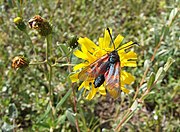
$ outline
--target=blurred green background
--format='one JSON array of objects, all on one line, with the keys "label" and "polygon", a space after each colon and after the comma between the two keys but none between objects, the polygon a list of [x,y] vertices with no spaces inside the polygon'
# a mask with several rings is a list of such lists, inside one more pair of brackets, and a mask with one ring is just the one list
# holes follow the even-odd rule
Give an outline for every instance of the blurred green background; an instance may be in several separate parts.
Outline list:
[{"label": "blurred green background", "polygon": [[[168,23],[170,12],[175,8],[179,8],[180,2],[176,0],[115,0],[111,1],[105,0],[26,0],[1,0],[0,3],[0,125],[1,131],[49,131],[53,127],[54,131],[77,131],[73,121],[76,117],[78,120],[80,131],[112,131],[112,128],[117,125],[114,121],[121,117],[132,102],[136,87],[138,86],[144,73],[144,61],[150,59],[159,40],[164,26]],[[68,77],[71,71],[68,66],[62,67],[57,67],[53,69],[53,75],[52,84],[54,91],[54,105],[57,109],[57,116],[52,122],[51,113],[48,103],[49,99],[47,81],[46,77],[47,73],[47,65],[39,65],[31,66],[23,70],[14,71],[11,67],[11,61],[14,56],[21,55],[26,56],[29,60],[40,61],[45,60],[45,38],[39,35],[28,27],[28,20],[35,15],[39,15],[49,21],[53,28],[52,39],[52,50],[53,58],[57,58],[62,57],[61,63],[66,63],[69,57],[72,64],[76,64],[82,61],[71,55],[64,57],[66,53],[62,52],[62,44],[69,48],[65,50],[72,50],[69,46],[68,42],[75,36],[80,37],[87,37],[97,43],[98,38],[103,36],[104,30],[108,27],[112,28],[114,38],[119,34],[124,35],[125,41],[137,41],[141,47],[134,47],[134,51],[138,54],[138,68],[128,68],[126,69],[136,77],[135,83],[128,87],[132,92],[128,95],[122,95],[121,99],[114,101],[113,99],[98,96],[90,101],[84,100],[76,89],[77,104],[77,115],[73,111],[74,107],[73,102],[74,99],[72,91],[67,92],[72,86]],[[151,94],[145,99],[143,107],[123,126],[122,131],[170,131],[180,131],[180,106],[180,51],[180,26],[179,11],[171,24],[171,25],[157,52],[155,59],[151,65],[150,70],[147,75],[149,76],[151,72],[157,72],[158,68],[164,65],[169,57],[176,59],[162,80],[157,83],[153,88]],[[17,28],[13,22],[13,18],[18,17],[22,17],[27,26],[28,34],[33,43],[29,40],[28,36],[19,30]],[[74,84],[73,88],[77,89],[79,84]],[[61,105],[56,107],[61,100]],[[139,95],[144,91],[140,90]],[[68,98],[63,98],[66,94]]]}]

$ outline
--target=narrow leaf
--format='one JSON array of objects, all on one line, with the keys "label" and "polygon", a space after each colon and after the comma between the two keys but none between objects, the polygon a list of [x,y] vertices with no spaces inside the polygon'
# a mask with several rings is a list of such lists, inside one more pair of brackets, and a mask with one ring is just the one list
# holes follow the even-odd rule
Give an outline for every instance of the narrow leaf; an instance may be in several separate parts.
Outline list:
[{"label": "narrow leaf", "polygon": [[64,123],[66,119],[66,115],[61,115],[58,119],[56,123],[57,125],[60,124],[64,124]]},{"label": "narrow leaf", "polygon": [[163,67],[160,67],[157,72],[155,78],[155,80],[156,82],[164,71]]},{"label": "narrow leaf", "polygon": [[60,49],[64,55],[67,55],[69,52],[68,47],[64,44],[60,44],[59,47],[60,45]]},{"label": "narrow leaf", "polygon": [[145,68],[150,67],[150,62],[151,64],[150,60],[145,60],[144,65],[144,69],[147,69]]},{"label": "narrow leaf", "polygon": [[157,45],[159,43],[160,39],[160,34],[159,36],[158,31],[156,27],[155,30],[154,34],[155,36],[154,35],[155,39],[155,45]]},{"label": "narrow leaf", "polygon": [[14,103],[13,103],[9,105],[9,114],[12,119],[14,119],[18,117],[18,111]]},{"label": "narrow leaf", "polygon": [[169,33],[169,27],[168,26],[164,26],[162,29],[162,32],[161,32],[163,36],[163,39],[165,39],[165,38]]},{"label": "narrow leaf", "polygon": [[2,129],[2,132],[13,132],[13,130],[15,126],[9,124],[5,122],[4,122],[2,126],[1,125],[1,129],[0,132]]},{"label": "narrow leaf", "polygon": [[47,109],[44,114],[43,114],[41,118],[38,118],[40,119],[36,122],[38,123],[46,117],[47,117],[51,109],[50,105],[48,105]]},{"label": "narrow leaf", "polygon": [[176,61],[170,57],[169,57],[165,65],[164,66],[164,71],[167,72],[167,71],[171,65]]},{"label": "narrow leaf", "polygon": [[65,95],[60,101],[57,105],[56,108],[57,109],[61,107],[70,95],[72,93],[72,89],[69,89],[69,90]]},{"label": "narrow leaf", "polygon": [[172,23],[178,12],[178,8],[174,8],[171,12],[169,17],[168,24],[169,25]]},{"label": "narrow leaf", "polygon": [[75,126],[75,119],[74,112],[73,114],[70,110],[66,110],[66,113],[65,113],[68,120],[70,121],[71,125]]},{"label": "narrow leaf", "polygon": [[150,89],[154,82],[155,78],[155,73],[152,72],[150,76],[149,80],[147,84],[147,88]]},{"label": "narrow leaf", "polygon": [[124,123],[123,124],[123,125],[127,123],[125,122],[128,122],[130,119],[138,109],[136,108],[138,108],[138,104],[137,100],[135,100],[130,109],[131,111],[128,115]]},{"label": "narrow leaf", "polygon": [[144,96],[143,96],[142,100],[144,100],[150,95],[154,95],[155,93],[156,92],[152,91],[150,92]]},{"label": "narrow leaf", "polygon": [[137,100],[135,100],[130,109],[131,111],[135,111],[137,109],[138,105],[138,104]]}]

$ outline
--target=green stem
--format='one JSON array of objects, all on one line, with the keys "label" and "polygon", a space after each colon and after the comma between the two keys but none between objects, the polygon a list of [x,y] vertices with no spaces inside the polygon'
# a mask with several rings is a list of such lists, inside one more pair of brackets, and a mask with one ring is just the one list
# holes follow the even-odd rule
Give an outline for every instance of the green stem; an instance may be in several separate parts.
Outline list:
[{"label": "green stem", "polygon": [[49,37],[47,35],[46,39],[47,43],[46,48],[46,59],[48,63],[49,61],[49,49],[50,45],[49,41]]},{"label": "green stem", "polygon": [[[50,37],[52,36],[48,35],[49,36],[46,36],[47,45],[46,46],[46,61],[49,68],[48,69],[48,81],[49,89],[50,103],[49,101],[52,112],[52,119],[54,123],[55,113],[55,108],[53,106],[53,94],[52,79],[52,67],[51,63],[49,59],[51,56],[51,52]],[[53,132],[53,127],[52,128],[51,126],[50,131]]]},{"label": "green stem", "polygon": [[47,63],[46,59],[45,61],[34,61],[29,63],[29,65],[38,65]]}]

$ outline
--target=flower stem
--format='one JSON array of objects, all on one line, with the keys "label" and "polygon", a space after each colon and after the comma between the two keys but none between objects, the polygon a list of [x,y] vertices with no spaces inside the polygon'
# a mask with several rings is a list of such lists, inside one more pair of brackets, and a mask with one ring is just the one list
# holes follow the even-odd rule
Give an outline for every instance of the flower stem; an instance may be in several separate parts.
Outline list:
[{"label": "flower stem", "polygon": [[124,122],[125,122],[131,111],[130,112],[130,107],[127,112],[123,118],[120,122],[115,129],[115,131],[120,131],[121,128]]},{"label": "flower stem", "polygon": [[[51,50],[50,39],[51,35],[47,35],[49,36],[46,36],[47,45],[46,46],[46,62],[49,68],[48,69],[48,78],[47,76],[48,80],[49,90],[50,102],[49,103],[52,111],[51,115],[52,113],[52,119],[54,123],[55,113],[56,113],[55,109],[53,105],[53,94],[52,79],[52,72],[53,72],[51,63],[49,59],[51,56]],[[53,132],[53,127],[52,128],[51,126],[50,131]]]},{"label": "flower stem", "polygon": [[[73,93],[73,101],[74,109],[74,113],[77,113],[77,101],[75,89],[73,84],[72,82],[71,86]],[[80,132],[79,123],[78,122],[78,118],[76,115],[75,124],[77,132]],[[72,67],[73,66],[69,65],[68,70],[70,73],[72,71]],[[71,57],[69,60],[67,57],[67,63],[68,61],[70,65],[71,63]],[[72,52],[71,51],[71,53],[72,53]]]}]

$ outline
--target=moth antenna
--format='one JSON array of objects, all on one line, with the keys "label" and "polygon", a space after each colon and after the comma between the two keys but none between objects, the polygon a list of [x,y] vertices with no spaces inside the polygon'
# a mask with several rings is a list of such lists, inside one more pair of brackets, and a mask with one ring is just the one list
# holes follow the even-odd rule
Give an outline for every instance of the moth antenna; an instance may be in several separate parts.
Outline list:
[{"label": "moth antenna", "polygon": [[110,30],[111,29],[107,28],[109,35],[110,35],[111,41],[113,45],[113,46],[115,50],[115,45],[111,34],[110,31]]},{"label": "moth antenna", "polygon": [[129,48],[134,45],[136,45],[140,46],[137,42],[133,42],[133,43],[125,47],[120,48],[117,50],[123,50],[121,49]]}]

